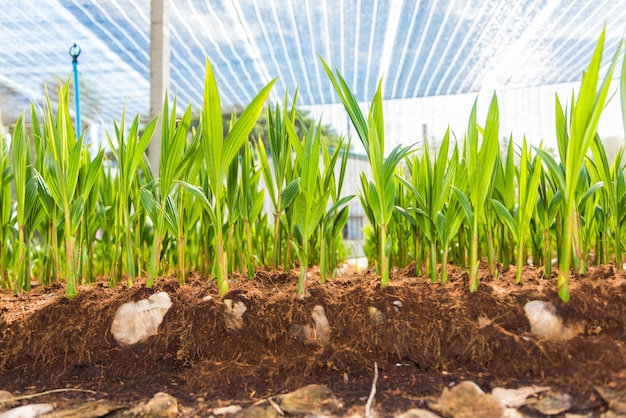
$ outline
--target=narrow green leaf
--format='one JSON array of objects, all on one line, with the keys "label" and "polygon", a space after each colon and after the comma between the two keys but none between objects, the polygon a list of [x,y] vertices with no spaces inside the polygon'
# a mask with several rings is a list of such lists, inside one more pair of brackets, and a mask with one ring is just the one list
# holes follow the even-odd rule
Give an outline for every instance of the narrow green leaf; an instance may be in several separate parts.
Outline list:
[{"label": "narrow green leaf", "polygon": [[348,220],[349,216],[349,206],[344,206],[338,213],[334,220],[332,230],[332,235],[335,236],[341,232],[346,224]]},{"label": "narrow green leaf", "polygon": [[264,191],[266,190],[260,190],[258,194],[255,194],[250,213],[250,219],[253,220],[257,219],[260,215],[263,209],[264,201]]},{"label": "narrow green leaf", "polygon": [[520,238],[517,224],[508,210],[502,203],[494,199],[490,199],[492,204],[495,209],[498,216],[508,228],[517,243]]},{"label": "narrow green leaf", "polygon": [[343,206],[348,204],[355,196],[356,195],[349,195],[341,198],[332,205],[327,212],[329,213],[333,213],[336,211],[340,210]]},{"label": "narrow green leaf", "polygon": [[338,71],[336,77],[324,60],[319,56],[320,60],[332,84],[347,112],[368,155],[370,147],[369,144],[368,124],[364,116],[356,99],[350,90],[347,84]]},{"label": "narrow green leaf", "polygon": [[562,166],[558,164],[552,155],[543,150],[539,148],[535,148],[536,152],[542,159],[542,160],[547,166],[552,178],[556,180],[558,190],[566,191],[566,184],[565,177],[563,171]]},{"label": "narrow green leaf", "polygon": [[280,210],[283,211],[289,207],[298,195],[300,191],[300,179],[294,179],[288,184],[282,192],[283,197],[282,200],[282,204]]},{"label": "narrow green leaf", "polygon": [[592,185],[585,193],[580,199],[578,203],[579,206],[584,206],[586,202],[596,191],[605,186],[604,182],[600,181]]},{"label": "narrow green leaf", "polygon": [[148,190],[143,186],[140,190],[140,198],[143,208],[148,215],[154,225],[158,224],[158,217],[159,207],[155,197],[152,192]]},{"label": "narrow green leaf", "polygon": [[169,195],[165,202],[165,206],[164,217],[166,227],[172,236],[177,236],[178,230],[178,212],[176,208],[176,204],[172,198]]},{"label": "narrow green leaf", "polygon": [[471,223],[474,217],[474,213],[470,202],[466,195],[460,190],[454,186],[452,186],[452,190],[456,196],[464,211],[467,222]]},{"label": "narrow green leaf", "polygon": [[246,108],[224,140],[219,167],[220,178],[224,176],[230,164],[246,141],[260,114],[272,88],[277,79],[274,79],[263,88]]},{"label": "narrow green leaf", "polygon": [[80,221],[83,215],[84,209],[84,201],[83,196],[79,196],[72,201],[70,212],[70,217],[71,225],[65,227],[70,228],[71,235],[74,235],[80,225]]},{"label": "narrow green leaf", "polygon": [[177,180],[176,183],[183,187],[187,191],[193,195],[202,205],[206,211],[211,212],[212,210],[212,206],[210,202],[206,196],[203,190],[199,187],[181,180]]}]

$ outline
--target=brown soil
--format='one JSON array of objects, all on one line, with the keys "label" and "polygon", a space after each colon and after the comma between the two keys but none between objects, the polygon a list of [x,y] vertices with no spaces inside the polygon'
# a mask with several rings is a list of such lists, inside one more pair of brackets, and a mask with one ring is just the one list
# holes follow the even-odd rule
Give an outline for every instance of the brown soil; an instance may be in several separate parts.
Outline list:
[{"label": "brown soil", "polygon": [[[204,409],[236,403],[244,405],[312,383],[328,385],[343,404],[343,413],[364,404],[371,388],[375,361],[380,369],[375,406],[390,415],[413,407],[424,407],[447,386],[468,378],[487,391],[496,386],[515,387],[530,384],[546,385],[570,393],[576,400],[573,412],[598,411],[607,408],[593,387],[597,385],[626,391],[626,282],[624,274],[608,266],[591,269],[588,275],[571,280],[572,300],[566,305],[557,299],[554,279],[543,279],[538,270],[526,268],[523,286],[514,285],[514,271],[502,272],[498,280],[483,277],[478,293],[468,293],[466,273],[452,267],[451,281],[447,285],[431,284],[426,279],[413,277],[409,269],[392,274],[391,286],[380,290],[377,277],[368,272],[347,274],[324,285],[309,283],[310,296],[303,301],[295,299],[297,274],[260,272],[255,280],[233,279],[227,298],[246,304],[243,330],[226,330],[223,303],[215,292],[215,285],[197,277],[190,278],[183,288],[172,278],[160,280],[152,290],[143,286],[108,288],[102,284],[82,288],[75,300],[64,299],[62,286],[36,288],[29,293],[15,296],[5,290],[0,295],[0,388],[20,395],[58,388],[78,388],[96,391],[96,398],[105,398],[120,404],[129,404],[163,391],[177,397],[189,415],[201,415]],[[164,289],[174,302],[160,327],[160,334],[130,348],[119,347],[109,329],[116,310],[125,302],[139,300]],[[567,323],[580,327],[580,334],[568,342],[545,341],[532,336],[522,307],[532,299],[550,300]],[[330,342],[323,346],[302,343],[292,333],[294,324],[311,324],[311,309],[322,304],[331,325]],[[88,395],[71,392],[54,396],[56,402],[76,401]],[[374,322],[367,309],[375,307],[385,316]]]}]

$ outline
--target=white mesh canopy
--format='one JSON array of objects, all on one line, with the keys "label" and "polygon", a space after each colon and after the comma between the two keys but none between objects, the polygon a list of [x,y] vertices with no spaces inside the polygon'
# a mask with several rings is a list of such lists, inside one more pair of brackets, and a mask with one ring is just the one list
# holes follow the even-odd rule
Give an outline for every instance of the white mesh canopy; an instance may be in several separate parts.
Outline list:
[{"label": "white mesh canopy", "polygon": [[[360,100],[370,100],[381,77],[386,100],[470,93],[487,89],[538,86],[579,80],[603,26],[607,27],[606,62],[626,30],[626,0],[205,0],[170,0],[171,48],[170,89],[184,104],[191,100],[196,108],[200,107],[206,56],[213,62],[225,107],[245,104],[272,78],[279,77],[274,100],[299,87],[300,105],[334,104],[337,99],[320,63],[318,55],[341,72]],[[6,119],[25,108],[29,100],[42,101],[44,84],[69,79],[72,69],[68,48],[76,41],[82,49],[79,64],[83,118],[92,119],[98,115],[107,122],[119,116],[125,105],[128,113],[149,113],[150,2],[146,0],[22,0],[1,2],[0,25],[0,107]]]}]

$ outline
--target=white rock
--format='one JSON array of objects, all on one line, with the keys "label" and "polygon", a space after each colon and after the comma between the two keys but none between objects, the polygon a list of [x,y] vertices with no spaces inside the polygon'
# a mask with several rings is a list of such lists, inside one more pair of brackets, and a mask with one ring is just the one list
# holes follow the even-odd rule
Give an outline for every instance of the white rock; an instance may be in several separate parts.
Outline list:
[{"label": "white rock", "polygon": [[322,305],[316,305],[311,312],[311,315],[314,325],[306,324],[307,325],[295,324],[292,327],[292,332],[295,337],[308,344],[313,343],[323,345],[329,341],[330,335],[330,325],[324,309]]},{"label": "white rock", "polygon": [[233,303],[232,299],[223,299],[224,309],[224,316],[226,328],[230,330],[237,330],[242,329],[244,324],[243,319],[243,315],[247,310],[247,308],[243,302],[239,301]]},{"label": "white rock", "polygon": [[241,411],[243,407],[236,405],[232,405],[224,407],[216,408],[212,409],[212,414],[216,416],[224,415],[235,414]]},{"label": "white rock", "polygon": [[159,392],[153,396],[153,398],[146,402],[138,405],[129,411],[130,415],[134,417],[168,418],[176,418],[179,414],[178,402],[177,399],[167,393]]},{"label": "white rock", "polygon": [[324,307],[320,305],[316,305],[312,310],[311,314],[314,324],[316,339],[319,343],[325,344],[329,341],[330,333],[330,325],[325,313]]},{"label": "white rock", "polygon": [[569,394],[558,392],[549,391],[540,399],[528,399],[525,405],[534,410],[539,412],[544,415],[557,415],[567,411],[573,406],[573,399]]},{"label": "white rock", "polygon": [[526,415],[522,413],[516,409],[512,408],[507,408],[504,413],[503,418],[526,418]]},{"label": "white rock", "polygon": [[14,398],[14,397],[10,392],[2,390],[0,390],[0,412],[7,410],[15,406],[18,403],[15,401],[7,401],[10,399]]},{"label": "white rock", "polygon": [[286,394],[279,395],[277,398],[281,409],[289,414],[298,415],[326,415],[334,412],[339,406],[338,401],[331,390],[326,386],[311,384]]},{"label": "white rock", "polygon": [[565,327],[561,318],[556,313],[556,308],[549,302],[535,300],[527,303],[524,308],[527,317],[531,326],[531,333],[542,338],[558,340],[567,340],[573,338],[577,333],[575,328]]},{"label": "white rock", "polygon": [[29,404],[31,405],[26,405],[15,408],[0,414],[0,418],[34,418],[38,416],[49,412],[53,410],[54,408],[52,404]]},{"label": "white rock", "polygon": [[517,408],[525,404],[527,398],[550,389],[549,387],[527,386],[516,389],[509,389],[497,387],[492,390],[492,396],[500,401],[504,406],[511,408]]},{"label": "white rock", "polygon": [[451,389],[445,388],[437,401],[428,406],[447,417],[454,418],[504,418],[505,408],[499,400],[495,399],[492,395],[484,393],[481,388],[471,381],[463,381]]},{"label": "white rock", "polygon": [[407,410],[407,411],[396,416],[395,418],[440,418],[440,416],[432,412],[425,409],[415,408],[413,409]]},{"label": "white rock", "polygon": [[597,386],[595,388],[602,398],[608,403],[609,409],[617,414],[621,414],[626,416],[626,392],[619,392],[609,388],[604,388]]},{"label": "white rock", "polygon": [[377,308],[373,306],[369,306],[368,311],[371,323],[375,325],[377,325],[381,324],[385,322],[386,318],[385,314]]},{"label": "white rock", "polygon": [[145,340],[149,337],[158,334],[158,328],[167,312],[172,304],[169,295],[165,292],[160,292],[150,296],[148,299],[141,300],[137,302],[130,302],[123,305],[119,308],[116,314],[111,327],[111,331],[114,337],[120,344],[127,345],[132,345]]}]

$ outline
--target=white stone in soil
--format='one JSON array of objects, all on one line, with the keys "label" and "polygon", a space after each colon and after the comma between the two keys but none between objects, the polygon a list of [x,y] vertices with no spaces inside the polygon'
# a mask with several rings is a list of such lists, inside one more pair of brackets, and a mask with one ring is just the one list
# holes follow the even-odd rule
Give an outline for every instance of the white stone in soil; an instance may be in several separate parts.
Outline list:
[{"label": "white stone in soil", "polygon": [[230,406],[215,408],[211,411],[214,416],[229,415],[236,414],[242,411],[242,407],[238,405],[230,405]]},{"label": "white stone in soil", "polygon": [[531,333],[541,338],[557,340],[568,340],[576,336],[577,332],[575,327],[565,327],[561,318],[557,315],[555,306],[548,302],[535,300],[527,303],[524,308],[527,317],[531,326]]},{"label": "white stone in soil", "polygon": [[172,305],[169,295],[165,292],[160,292],[150,296],[149,298],[135,302],[130,302],[126,303],[119,308],[116,314],[111,327],[111,331],[116,341],[123,345],[132,345],[144,341],[149,337],[157,334],[160,325],[165,315]]},{"label": "white stone in soil", "polygon": [[16,401],[8,401],[8,400],[13,398],[14,396],[9,392],[4,390],[0,390],[0,412],[4,411],[13,407],[17,404]]},{"label": "white stone in soil", "polygon": [[595,388],[600,395],[607,403],[611,411],[617,414],[626,416],[626,392],[619,392],[609,388],[605,388],[597,386]]},{"label": "white stone in soil", "polygon": [[490,394],[485,394],[480,387],[473,382],[469,381],[463,381],[450,389],[445,387],[437,402],[429,406],[445,417],[452,418],[504,418],[505,408],[500,401],[495,398]]},{"label": "white stone in soil", "polygon": [[243,318],[243,314],[248,310],[244,303],[240,301],[234,302],[230,299],[224,299],[223,303],[224,305],[224,315],[225,323],[227,330],[239,330],[243,328],[244,324]]},{"label": "white stone in soil", "polygon": [[301,341],[307,344],[316,344],[323,345],[329,342],[330,336],[330,324],[322,305],[316,305],[311,312],[311,316],[313,321],[313,326],[309,324],[304,325],[300,324],[294,324],[292,327],[292,334]]},{"label": "white stone in soil", "polygon": [[152,399],[133,408],[129,411],[130,416],[137,417],[166,418],[176,418],[179,414],[178,402],[176,398],[164,392],[160,392],[155,394]]},{"label": "white stone in soil", "polygon": [[524,414],[518,410],[513,408],[507,408],[504,413],[503,418],[527,418],[527,415]]},{"label": "white stone in soil", "polygon": [[517,408],[525,404],[526,399],[539,393],[544,392],[551,389],[548,387],[530,386],[526,386],[515,389],[509,389],[497,387],[493,389],[491,393],[493,397],[499,400],[504,406],[511,408]]},{"label": "white stone in soil", "polygon": [[395,418],[440,418],[440,416],[432,412],[425,409],[415,408],[406,411],[396,416]]},{"label": "white stone in soil", "polygon": [[330,333],[330,325],[324,310],[323,306],[317,304],[312,310],[311,314],[314,324],[316,340],[321,344],[325,344],[329,341]]},{"label": "white stone in soil", "polygon": [[55,408],[52,404],[45,404],[41,403],[39,404],[34,404],[26,405],[14,408],[1,414],[0,413],[0,418],[34,418],[51,411]]},{"label": "white stone in soil", "polygon": [[528,407],[544,415],[552,416],[561,414],[569,410],[573,404],[573,398],[568,394],[560,392],[549,391],[545,393],[541,399],[530,399],[524,404]]},{"label": "white stone in soil", "polygon": [[332,391],[326,386],[311,384],[286,394],[280,395],[277,398],[281,409],[289,414],[300,415],[326,415],[331,414],[339,408],[339,404]]},{"label": "white stone in soil", "polygon": [[379,325],[384,323],[386,319],[386,317],[384,313],[377,308],[373,306],[369,306],[368,308],[368,312],[370,319],[371,323],[374,325]]}]

